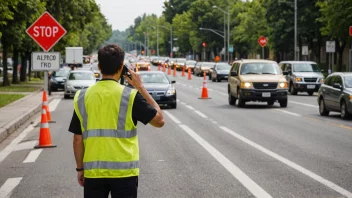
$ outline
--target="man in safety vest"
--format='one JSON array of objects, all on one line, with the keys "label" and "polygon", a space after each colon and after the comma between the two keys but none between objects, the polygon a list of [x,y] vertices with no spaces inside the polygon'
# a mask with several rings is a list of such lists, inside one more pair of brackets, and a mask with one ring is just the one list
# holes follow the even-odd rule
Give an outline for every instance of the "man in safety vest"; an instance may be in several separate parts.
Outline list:
[{"label": "man in safety vest", "polygon": [[164,124],[163,116],[159,106],[143,86],[139,76],[130,69],[131,78],[124,76],[127,80],[135,89],[124,86],[118,83],[123,70],[124,52],[118,45],[108,45],[99,50],[98,54],[99,68],[102,74],[102,79],[88,89],[84,89],[77,92],[74,98],[74,112],[69,129],[70,132],[74,133],[73,143],[76,166],[78,183],[84,187],[84,198],[107,198],[110,192],[112,197],[127,198],[137,197],[138,180],[139,170],[139,149],[137,131],[137,121],[157,127],[162,127]]}]

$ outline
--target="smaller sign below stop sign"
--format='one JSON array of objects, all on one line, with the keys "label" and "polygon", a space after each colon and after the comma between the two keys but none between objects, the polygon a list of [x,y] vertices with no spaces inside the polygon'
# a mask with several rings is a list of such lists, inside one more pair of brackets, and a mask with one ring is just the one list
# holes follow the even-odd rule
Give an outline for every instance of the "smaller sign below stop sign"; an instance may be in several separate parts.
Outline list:
[{"label": "smaller sign below stop sign", "polygon": [[258,43],[263,47],[265,47],[268,42],[267,38],[263,36],[258,39]]}]

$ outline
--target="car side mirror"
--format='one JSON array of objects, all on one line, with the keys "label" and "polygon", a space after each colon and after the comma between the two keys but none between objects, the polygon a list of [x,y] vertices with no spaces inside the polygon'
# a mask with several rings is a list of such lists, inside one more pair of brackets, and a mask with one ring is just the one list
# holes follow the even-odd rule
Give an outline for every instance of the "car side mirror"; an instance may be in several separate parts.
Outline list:
[{"label": "car side mirror", "polygon": [[237,72],[233,71],[231,71],[231,76],[237,76],[238,75]]},{"label": "car side mirror", "polygon": [[336,83],[332,85],[334,86],[333,87],[337,89],[341,89],[342,91],[342,85],[338,84],[340,83]]},{"label": "car side mirror", "polygon": [[323,68],[322,70],[321,68],[321,72],[324,72]]},{"label": "car side mirror", "polygon": [[284,71],[283,74],[284,75],[288,75],[290,73],[288,71]]},{"label": "car side mirror", "polygon": [[171,83],[174,84],[177,82],[174,80],[172,80]]}]

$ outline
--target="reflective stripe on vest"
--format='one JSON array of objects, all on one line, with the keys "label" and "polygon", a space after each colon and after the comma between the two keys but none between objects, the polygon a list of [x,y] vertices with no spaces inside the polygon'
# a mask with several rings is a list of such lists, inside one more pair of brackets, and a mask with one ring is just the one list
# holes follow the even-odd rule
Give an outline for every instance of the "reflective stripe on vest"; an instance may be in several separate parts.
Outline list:
[{"label": "reflective stripe on vest", "polygon": [[139,167],[139,161],[125,162],[117,162],[99,161],[96,161],[92,162],[85,162],[84,164],[84,168],[85,170],[96,169],[110,169],[119,170],[134,169]]}]

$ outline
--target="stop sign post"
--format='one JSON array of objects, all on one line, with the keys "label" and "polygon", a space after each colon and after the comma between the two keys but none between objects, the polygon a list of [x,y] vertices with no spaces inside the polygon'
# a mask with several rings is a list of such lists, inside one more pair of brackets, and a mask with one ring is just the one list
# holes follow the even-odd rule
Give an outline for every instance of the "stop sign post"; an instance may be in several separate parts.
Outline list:
[{"label": "stop sign post", "polygon": [[[54,17],[47,12],[45,12],[25,31],[45,52],[34,52],[39,53],[42,55],[39,57],[44,57],[48,56],[50,50],[67,32],[55,19]],[[57,68],[47,68],[48,65],[59,65],[61,59],[57,58],[54,62],[41,62],[41,64],[47,65],[46,67],[42,67],[38,65],[32,65],[32,68],[36,68],[37,70],[44,71],[44,90],[48,91],[48,71]],[[60,57],[59,52],[56,56]]]},{"label": "stop sign post", "polygon": [[262,36],[258,39],[258,43],[261,45],[262,49],[262,57],[264,60],[264,48],[268,42],[267,38],[263,36]]}]

